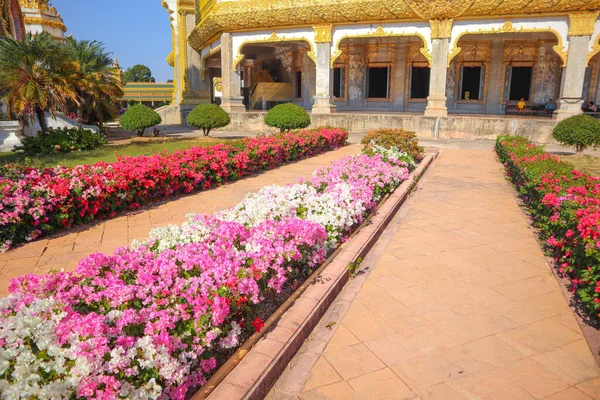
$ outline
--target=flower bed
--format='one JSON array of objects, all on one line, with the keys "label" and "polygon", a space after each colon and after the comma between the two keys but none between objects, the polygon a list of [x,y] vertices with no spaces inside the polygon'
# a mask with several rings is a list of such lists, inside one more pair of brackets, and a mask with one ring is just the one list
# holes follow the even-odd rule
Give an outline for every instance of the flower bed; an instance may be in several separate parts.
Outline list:
[{"label": "flower bed", "polygon": [[534,145],[526,139],[521,137],[506,136],[498,138],[495,149],[517,188],[529,207],[535,224],[540,230],[540,234],[556,261],[560,273],[569,277],[572,284],[570,289],[576,293],[585,311],[594,317],[598,317],[600,312],[600,179],[577,171],[568,163],[561,161],[557,156],[546,153],[542,147]]},{"label": "flower bed", "polygon": [[243,334],[261,329],[262,320],[255,317],[265,302],[285,287],[303,280],[376,207],[376,202],[409,177],[409,165],[394,157],[392,151],[382,149],[379,154],[347,157],[317,171],[309,181],[284,187],[270,186],[248,197],[234,208],[212,215],[190,216],[187,223],[153,230],[148,241],[117,250],[114,255],[94,254],[81,261],[75,272],[40,276],[31,275],[13,280],[9,297],[0,301],[0,391],[8,397],[69,398],[157,398],[164,394],[173,399],[184,399],[189,388],[201,386],[217,365],[217,358],[222,350],[237,347]]},{"label": "flower bed", "polygon": [[219,145],[208,147],[195,147],[169,155],[163,154],[122,159],[112,164],[100,163],[72,168],[59,167],[52,169],[39,170],[16,165],[0,166],[0,251],[6,251],[14,244],[35,239],[43,235],[97,219],[112,218],[120,212],[138,208],[143,205],[177,195],[210,188],[227,181],[234,180],[262,169],[274,168],[284,163],[321,153],[342,146],[347,138],[347,132],[340,129],[321,129],[313,131],[304,131],[245,140],[237,146]]}]

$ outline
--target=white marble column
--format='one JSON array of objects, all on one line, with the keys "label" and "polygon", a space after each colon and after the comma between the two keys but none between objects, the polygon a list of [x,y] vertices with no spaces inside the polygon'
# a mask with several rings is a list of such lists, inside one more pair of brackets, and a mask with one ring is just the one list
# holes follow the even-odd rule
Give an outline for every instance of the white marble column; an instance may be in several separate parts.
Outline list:
[{"label": "white marble column", "polygon": [[234,113],[245,112],[245,108],[243,104],[243,98],[241,95],[241,80],[240,75],[237,69],[234,65],[235,57],[233,46],[231,33],[224,32],[221,36],[221,62],[222,84],[223,91],[221,107],[228,113]]},{"label": "white marble column", "polygon": [[327,114],[335,112],[336,108],[331,102],[331,70],[330,66],[331,58],[331,25],[314,26],[316,47],[315,49],[316,55],[316,87],[314,99],[314,103],[312,109],[312,113],[317,114]]},{"label": "white marble column", "polygon": [[427,99],[427,105],[424,116],[443,117],[448,115],[446,100],[446,92],[448,65],[449,43],[452,20],[434,20],[430,21],[432,36],[432,53],[429,95]]},{"label": "white marble column", "polygon": [[581,114],[583,101],[582,97],[584,84],[587,57],[589,48],[590,39],[594,29],[594,25],[599,13],[580,12],[569,14],[569,42],[566,68],[564,69],[559,102],[559,107],[556,113],[557,120],[563,120],[571,116]]}]

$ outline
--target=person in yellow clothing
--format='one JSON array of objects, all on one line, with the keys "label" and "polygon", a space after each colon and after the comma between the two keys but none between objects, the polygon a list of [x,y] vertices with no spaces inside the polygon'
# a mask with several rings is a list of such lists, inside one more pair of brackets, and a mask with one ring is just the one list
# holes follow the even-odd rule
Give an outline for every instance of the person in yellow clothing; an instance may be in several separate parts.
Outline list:
[{"label": "person in yellow clothing", "polygon": [[526,112],[526,103],[524,99],[525,98],[521,98],[521,99],[517,104],[517,109],[519,114],[525,114]]}]

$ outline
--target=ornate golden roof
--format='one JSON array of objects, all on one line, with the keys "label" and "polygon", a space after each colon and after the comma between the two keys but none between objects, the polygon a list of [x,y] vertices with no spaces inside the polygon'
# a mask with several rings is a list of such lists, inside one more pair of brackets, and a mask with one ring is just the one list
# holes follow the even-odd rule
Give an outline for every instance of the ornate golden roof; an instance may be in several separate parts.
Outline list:
[{"label": "ornate golden roof", "polygon": [[43,25],[58,28],[66,33],[67,29],[62,18],[54,6],[50,4],[49,0],[19,0],[21,8],[30,9],[42,12],[41,16],[37,15],[29,15],[27,12],[24,18],[24,23],[27,25]]},{"label": "ornate golden roof", "polygon": [[248,29],[320,24],[330,23],[367,22],[394,20],[417,20],[454,19],[462,17],[480,17],[567,13],[573,11],[600,10],[600,0],[416,0],[239,0],[217,3],[208,15],[204,16],[189,36],[190,45],[197,50],[201,50],[204,46],[220,33]]}]

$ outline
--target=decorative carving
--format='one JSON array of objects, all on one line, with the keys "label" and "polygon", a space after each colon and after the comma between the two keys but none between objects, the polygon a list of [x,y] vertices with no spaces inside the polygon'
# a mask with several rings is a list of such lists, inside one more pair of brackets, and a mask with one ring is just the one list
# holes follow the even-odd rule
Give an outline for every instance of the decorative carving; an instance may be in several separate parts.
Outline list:
[{"label": "decorative carving", "polygon": [[562,66],[566,66],[567,56],[567,52],[564,48],[561,34],[550,27],[546,28],[525,28],[523,27],[515,28],[510,20],[508,18],[500,29],[495,28],[489,29],[481,29],[473,31],[466,30],[458,35],[453,39],[453,47],[448,56],[448,66],[453,58],[461,52],[461,49],[458,45],[460,38],[465,35],[474,34],[489,34],[512,33],[531,33],[548,32],[554,34],[559,42],[552,47],[562,60]]},{"label": "decorative carving", "polygon": [[365,63],[363,54],[351,52],[349,58],[349,96],[350,100],[362,100],[364,96],[363,92],[364,88],[365,72]]},{"label": "decorative carving", "polygon": [[58,28],[64,32],[68,31],[62,19],[56,19],[44,16],[42,17],[34,17],[26,16],[22,19],[25,25],[40,25]]},{"label": "decorative carving", "polygon": [[539,90],[536,91],[534,102],[538,104],[546,103],[548,99],[556,97],[557,79],[559,71],[559,61],[555,54],[546,51],[544,47],[540,47],[540,55],[538,59],[539,76]]},{"label": "decorative carving", "polygon": [[48,0],[18,0],[22,8],[33,9],[42,11],[50,13],[55,15],[60,16],[55,7],[50,4]]},{"label": "decorative carving", "polygon": [[215,77],[214,80],[214,91],[217,92],[221,92],[223,91],[222,82],[222,78],[220,77]]},{"label": "decorative carving", "polygon": [[568,32],[569,36],[591,36],[594,32],[594,26],[600,12],[596,11],[594,12],[577,12],[569,14],[569,30]]},{"label": "decorative carving", "polygon": [[490,42],[486,41],[484,42],[461,42],[460,46],[462,50],[457,59],[457,63],[472,62],[489,62],[491,55],[491,46]]},{"label": "decorative carving", "polygon": [[239,64],[245,57],[242,52],[243,47],[248,44],[273,43],[277,43],[292,42],[296,41],[305,42],[310,46],[310,51],[307,52],[308,57],[312,59],[316,65],[316,58],[315,53],[314,46],[313,42],[304,37],[282,37],[278,36],[274,30],[269,37],[265,39],[250,39],[245,41],[238,47],[237,51],[237,55],[234,61],[234,68],[236,68]]},{"label": "decorative carving", "polygon": [[594,11],[599,8],[598,0],[543,0],[539,1],[523,0],[435,0],[431,2],[419,0],[314,0],[308,1],[294,0],[253,0],[251,1],[236,1],[218,2],[189,35],[189,40],[192,47],[199,51],[222,32],[229,32],[249,29],[315,25],[321,24],[325,21],[332,24],[413,19],[421,19],[426,21],[440,19],[455,19],[460,16],[469,17],[522,15],[551,13],[556,14],[581,11]]},{"label": "decorative carving", "polygon": [[431,39],[445,39],[451,37],[451,33],[453,20],[451,19],[445,19],[443,20],[430,20],[431,34]]},{"label": "decorative carving", "polygon": [[537,42],[519,41],[505,41],[504,57],[504,61],[508,63],[521,62],[526,62],[531,63],[535,62],[537,51]]},{"label": "decorative carving", "polygon": [[351,34],[345,35],[338,39],[334,47],[330,62],[332,68],[338,57],[343,53],[339,49],[342,41],[346,39],[359,38],[369,38],[392,37],[407,37],[414,36],[418,37],[423,41],[423,45],[420,51],[427,59],[430,65],[431,63],[431,55],[428,48],[427,44],[427,40],[420,34],[416,32],[407,32],[397,33],[385,31],[382,26],[378,26],[378,28],[373,32],[365,34]]},{"label": "decorative carving", "polygon": [[600,52],[600,34],[598,34],[594,39],[593,41],[592,48],[588,54],[586,61],[586,66],[588,66],[591,59]]},{"label": "decorative carving", "polygon": [[333,25],[330,24],[326,25],[317,25],[312,28],[314,28],[315,36],[315,43],[330,43],[332,39],[332,26]]},{"label": "decorative carving", "polygon": [[367,47],[367,64],[376,63],[393,63],[394,53],[394,44],[368,44]]}]

